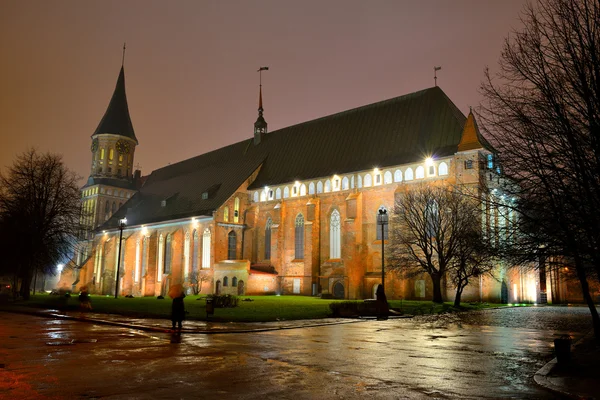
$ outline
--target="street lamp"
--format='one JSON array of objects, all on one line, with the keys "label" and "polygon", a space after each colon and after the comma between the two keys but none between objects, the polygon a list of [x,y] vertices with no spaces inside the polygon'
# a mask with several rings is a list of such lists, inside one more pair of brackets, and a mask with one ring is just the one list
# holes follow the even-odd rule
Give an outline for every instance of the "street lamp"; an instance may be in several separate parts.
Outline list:
[{"label": "street lamp", "polygon": [[120,234],[118,250],[117,265],[116,278],[115,295],[115,299],[118,297],[119,285],[120,263],[122,250],[121,252],[122,239],[123,231],[127,224],[127,220],[126,217],[124,218],[119,220],[119,226]]},{"label": "street lamp", "polygon": [[377,224],[381,226],[381,243],[382,249],[381,253],[382,261],[382,290],[385,294],[384,288],[385,289],[384,283],[385,281],[385,272],[384,267],[385,263],[384,258],[384,249],[385,229],[385,225],[388,225],[388,218],[387,211],[385,207],[381,206],[378,211],[377,220]]}]

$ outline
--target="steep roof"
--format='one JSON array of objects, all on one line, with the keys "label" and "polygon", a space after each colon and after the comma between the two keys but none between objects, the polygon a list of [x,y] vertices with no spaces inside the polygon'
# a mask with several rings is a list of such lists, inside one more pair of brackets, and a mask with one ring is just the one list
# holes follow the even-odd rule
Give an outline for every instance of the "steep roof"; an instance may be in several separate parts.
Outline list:
[{"label": "steep roof", "polygon": [[[224,203],[247,178],[260,167],[251,189],[351,172],[421,161],[428,156],[439,157],[450,156],[457,152],[466,118],[438,86],[421,91],[324,117],[271,132],[257,145],[250,139],[162,168],[153,172],[139,192],[134,196],[102,228],[117,227],[116,221],[126,214],[131,224],[140,224],[203,215],[209,216]],[[209,191],[209,199],[202,199],[202,193]],[[165,207],[160,205],[166,199]]]},{"label": "steep roof", "polygon": [[129,112],[125,89],[124,67],[122,67],[120,71],[116,86],[109,104],[105,113],[93,135],[105,133],[116,134],[130,138],[138,142],[136,137],[134,131]]},{"label": "steep roof", "polygon": [[300,180],[309,179],[418,161],[430,156],[442,157],[454,154],[457,150],[465,120],[464,116],[438,86],[346,111],[278,130],[267,134],[264,142],[270,149],[268,157],[257,178],[250,188],[252,189]]}]

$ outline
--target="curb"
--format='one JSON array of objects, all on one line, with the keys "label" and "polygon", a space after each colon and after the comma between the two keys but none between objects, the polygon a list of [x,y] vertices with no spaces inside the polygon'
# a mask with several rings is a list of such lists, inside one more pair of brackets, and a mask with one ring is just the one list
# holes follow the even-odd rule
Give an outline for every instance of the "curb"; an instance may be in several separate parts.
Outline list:
[{"label": "curb", "polygon": [[[555,385],[548,377],[548,375],[553,368],[557,365],[557,358],[553,358],[534,374],[534,381],[539,385],[547,389],[565,396],[576,399],[582,398],[578,395],[568,391],[563,387]],[[581,338],[573,345],[573,349],[582,342],[592,336],[593,336],[593,331],[590,331]]]},{"label": "curb", "polygon": [[[112,321],[94,318],[78,317],[50,312],[46,313],[37,311],[0,309],[1,311],[19,314],[31,315],[40,317],[76,321],[115,326],[144,331],[160,332],[165,333],[172,333],[172,329]],[[321,323],[301,324],[286,326],[282,326],[258,328],[219,330],[208,330],[184,328],[180,333],[193,334],[224,334],[247,333],[254,333],[283,330],[305,328],[333,325],[338,325],[352,323],[365,322],[364,320],[352,319],[346,321],[326,322]]]}]

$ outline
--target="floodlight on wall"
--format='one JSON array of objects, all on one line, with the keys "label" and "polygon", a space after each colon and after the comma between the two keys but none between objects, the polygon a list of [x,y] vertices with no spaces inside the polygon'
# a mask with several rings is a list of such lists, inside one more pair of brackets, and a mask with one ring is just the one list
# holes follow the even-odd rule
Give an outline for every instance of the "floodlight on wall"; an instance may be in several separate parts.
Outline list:
[{"label": "floodlight on wall", "polygon": [[427,157],[425,160],[425,165],[428,166],[433,165],[433,158],[431,157]]}]

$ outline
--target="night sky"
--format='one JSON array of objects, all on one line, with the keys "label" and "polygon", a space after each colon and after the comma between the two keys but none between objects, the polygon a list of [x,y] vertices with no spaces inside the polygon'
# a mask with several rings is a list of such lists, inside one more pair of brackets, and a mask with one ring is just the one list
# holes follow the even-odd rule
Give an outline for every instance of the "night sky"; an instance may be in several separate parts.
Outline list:
[{"label": "night sky", "polygon": [[63,154],[67,166],[87,179],[91,162],[90,137],[103,116],[115,86],[121,63],[123,41],[127,43],[125,59],[126,87],[132,121],[139,143],[134,159],[145,175],[163,166],[251,137],[257,113],[259,66],[267,66],[271,69],[263,74],[264,114],[269,131],[433,86],[433,66],[442,66],[437,83],[464,113],[480,102],[479,88],[485,67],[495,68],[505,36],[520,26],[519,15],[526,0],[367,1],[363,0],[275,1],[94,1],[0,0],[0,136],[0,166],[2,170],[30,146]]}]

